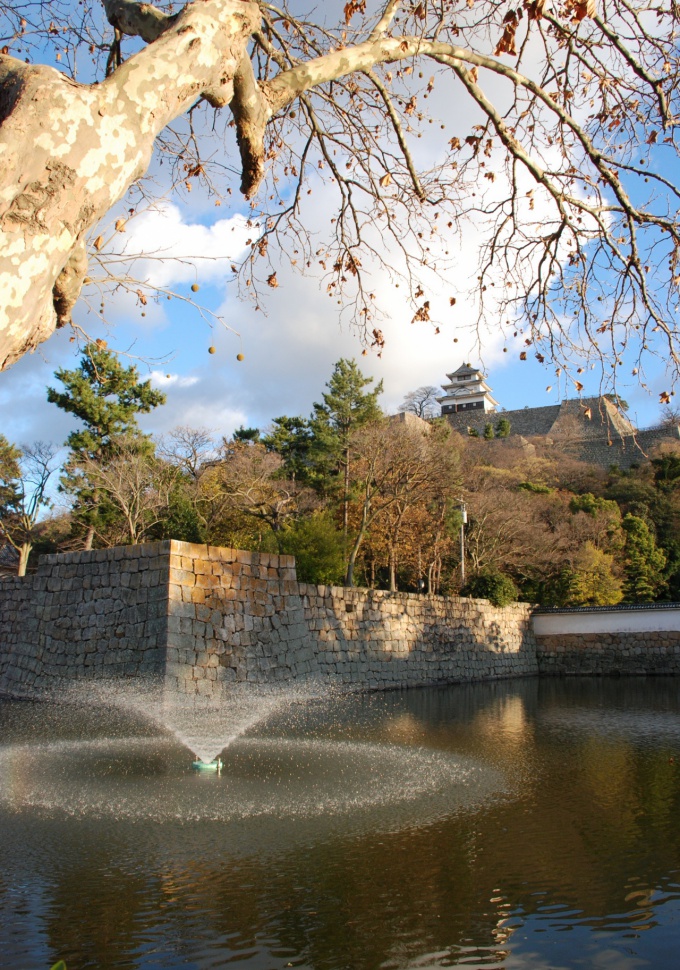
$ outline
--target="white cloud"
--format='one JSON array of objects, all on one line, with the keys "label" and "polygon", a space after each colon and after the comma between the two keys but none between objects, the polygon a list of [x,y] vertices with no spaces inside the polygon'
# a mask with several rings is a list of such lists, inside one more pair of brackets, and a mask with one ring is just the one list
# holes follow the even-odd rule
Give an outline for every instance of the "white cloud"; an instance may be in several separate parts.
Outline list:
[{"label": "white cloud", "polygon": [[199,382],[199,377],[195,375],[189,375],[183,376],[176,373],[169,373],[153,370],[149,376],[153,385],[161,390],[166,390],[171,387],[178,387],[180,388],[191,387]]},{"label": "white cloud", "polygon": [[122,248],[121,256],[131,261],[130,270],[134,277],[153,287],[168,288],[187,282],[207,283],[220,282],[229,270],[229,264],[243,254],[247,240],[252,234],[243,215],[237,214],[216,221],[209,225],[184,221],[180,208],[171,202],[162,202],[130,220],[127,224],[125,234],[116,234],[115,240]]}]

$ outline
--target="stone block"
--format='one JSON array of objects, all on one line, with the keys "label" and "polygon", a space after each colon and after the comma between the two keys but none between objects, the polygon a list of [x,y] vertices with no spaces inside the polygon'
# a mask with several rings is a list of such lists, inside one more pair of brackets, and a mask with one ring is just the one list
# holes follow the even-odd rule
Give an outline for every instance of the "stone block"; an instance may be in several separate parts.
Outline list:
[{"label": "stone block", "polygon": [[172,613],[177,616],[190,618],[192,619],[196,617],[196,611],[201,608],[191,603],[179,602],[174,602],[172,608]]}]

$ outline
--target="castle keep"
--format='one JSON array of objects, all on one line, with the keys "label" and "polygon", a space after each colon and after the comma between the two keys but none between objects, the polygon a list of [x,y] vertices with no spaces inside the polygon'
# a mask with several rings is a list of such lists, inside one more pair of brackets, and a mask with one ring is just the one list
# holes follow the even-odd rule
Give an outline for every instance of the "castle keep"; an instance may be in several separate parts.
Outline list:
[{"label": "castle keep", "polygon": [[613,464],[625,469],[644,460],[660,443],[680,441],[680,427],[659,427],[643,430],[637,430],[615,401],[606,396],[573,399],[549,406],[511,410],[499,409],[483,372],[469,364],[464,364],[448,376],[448,383],[441,386],[446,394],[437,399],[442,408],[442,414],[456,431],[464,435],[474,432],[482,436],[488,423],[494,428],[501,417],[510,423],[509,436],[542,437],[549,443],[559,443],[575,458],[608,468]]}]

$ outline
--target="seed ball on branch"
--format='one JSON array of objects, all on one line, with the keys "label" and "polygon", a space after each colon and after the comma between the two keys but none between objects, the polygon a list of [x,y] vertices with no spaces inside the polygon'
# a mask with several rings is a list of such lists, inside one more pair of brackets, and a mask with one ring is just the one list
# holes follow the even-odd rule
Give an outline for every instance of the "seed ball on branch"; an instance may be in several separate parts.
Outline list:
[{"label": "seed ball on branch", "polygon": [[241,362],[242,361],[244,360],[244,356],[242,353],[238,353],[236,357],[237,361]]},{"label": "seed ball on branch", "polygon": [[209,354],[215,354],[216,350],[217,349],[213,346],[210,346],[208,349]]},{"label": "seed ball on branch", "polygon": [[199,285],[200,284],[194,283],[191,287],[192,292],[198,292],[200,288]]}]

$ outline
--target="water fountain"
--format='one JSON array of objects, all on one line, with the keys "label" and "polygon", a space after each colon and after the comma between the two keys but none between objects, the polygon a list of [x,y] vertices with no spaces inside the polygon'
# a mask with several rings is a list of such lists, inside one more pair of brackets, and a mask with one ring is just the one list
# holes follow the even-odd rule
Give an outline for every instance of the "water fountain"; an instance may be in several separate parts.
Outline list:
[{"label": "water fountain", "polygon": [[293,692],[238,686],[220,705],[112,684],[103,689],[80,685],[39,703],[0,702],[0,940],[7,965],[41,967],[63,958],[69,967],[162,970],[182,966],[202,970],[238,961],[243,970],[328,967],[385,968],[468,966],[564,967],[671,966],[677,942],[680,779],[677,769],[680,734],[677,688],[670,684],[585,683],[528,681],[368,695],[327,694],[311,682]]},{"label": "water fountain", "polygon": [[[477,804],[502,786],[502,778],[490,768],[447,753],[390,742],[329,737],[328,729],[348,701],[348,696],[308,681],[293,685],[235,685],[225,689],[219,698],[170,693],[159,686],[111,682],[69,686],[42,698],[38,709],[59,712],[64,733],[74,723],[74,735],[34,744],[4,745],[0,754],[5,779],[20,778],[20,784],[0,784],[0,803],[45,809],[51,806],[62,814],[163,819],[199,818],[224,821],[288,817],[326,819],[355,815],[363,824],[368,814],[393,830],[422,811],[434,818],[439,813]],[[197,787],[192,783],[191,773],[213,778],[215,785]],[[85,718],[87,726],[75,723]],[[76,789],[78,798],[68,797]]]}]

